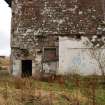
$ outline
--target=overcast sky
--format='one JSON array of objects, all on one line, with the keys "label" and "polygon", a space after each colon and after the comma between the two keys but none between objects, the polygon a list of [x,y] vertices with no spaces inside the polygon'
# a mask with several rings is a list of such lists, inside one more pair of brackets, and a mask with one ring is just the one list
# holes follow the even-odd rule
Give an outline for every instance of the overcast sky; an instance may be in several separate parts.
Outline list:
[{"label": "overcast sky", "polygon": [[8,4],[6,4],[4,0],[0,0],[0,55],[10,55],[10,35],[11,21],[11,10],[8,6]]}]

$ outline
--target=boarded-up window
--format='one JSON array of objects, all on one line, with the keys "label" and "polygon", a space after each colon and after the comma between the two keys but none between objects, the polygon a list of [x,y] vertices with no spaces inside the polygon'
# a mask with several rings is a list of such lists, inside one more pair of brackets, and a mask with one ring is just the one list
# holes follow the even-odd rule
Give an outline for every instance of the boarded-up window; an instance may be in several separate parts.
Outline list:
[{"label": "boarded-up window", "polygon": [[44,48],[44,53],[43,60],[44,62],[49,61],[54,61],[58,60],[58,55],[57,57],[58,53],[57,55],[58,51],[57,53],[57,48]]}]

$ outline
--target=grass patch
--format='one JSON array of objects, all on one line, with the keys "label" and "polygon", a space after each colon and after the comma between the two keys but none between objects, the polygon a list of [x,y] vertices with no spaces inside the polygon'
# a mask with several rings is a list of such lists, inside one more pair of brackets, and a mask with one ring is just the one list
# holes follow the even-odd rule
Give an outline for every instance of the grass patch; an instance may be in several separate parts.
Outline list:
[{"label": "grass patch", "polygon": [[[71,105],[77,105],[79,102],[79,105],[93,105],[93,100],[94,98],[96,105],[105,105],[105,89],[103,88],[103,84],[101,84],[101,77],[98,77],[98,79],[94,79],[97,77],[84,77],[76,76],[78,77],[73,76],[65,78],[65,82],[63,85],[55,82],[52,83],[40,81],[34,80],[33,78],[29,78],[19,79],[13,77],[6,72],[0,72],[0,105],[2,101],[2,105],[4,104],[13,105]],[[94,94],[94,90],[95,92],[95,97],[93,98]]]}]

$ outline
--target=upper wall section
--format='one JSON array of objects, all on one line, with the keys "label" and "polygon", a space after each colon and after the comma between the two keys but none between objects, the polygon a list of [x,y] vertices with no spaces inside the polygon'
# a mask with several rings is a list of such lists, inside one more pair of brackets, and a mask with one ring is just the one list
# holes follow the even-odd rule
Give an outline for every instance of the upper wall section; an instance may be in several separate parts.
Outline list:
[{"label": "upper wall section", "polygon": [[13,13],[13,20],[12,31],[15,32],[14,35],[17,34],[15,35],[19,34],[19,35],[23,34],[27,32],[27,28],[28,30],[29,28],[34,35],[47,34],[68,34],[66,35],[75,34],[83,34],[87,35],[92,34],[103,34],[104,36],[105,30],[104,11],[104,0],[14,0],[13,3],[12,7]]}]

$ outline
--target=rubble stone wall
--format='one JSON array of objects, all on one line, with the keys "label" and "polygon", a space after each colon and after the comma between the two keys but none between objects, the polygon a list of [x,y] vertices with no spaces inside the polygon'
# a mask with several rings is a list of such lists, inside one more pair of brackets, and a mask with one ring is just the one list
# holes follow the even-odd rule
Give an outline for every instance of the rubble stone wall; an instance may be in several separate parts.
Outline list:
[{"label": "rubble stone wall", "polygon": [[[37,69],[41,69],[41,64],[43,56],[42,49],[45,47],[58,47],[58,36],[64,35],[68,37],[80,35],[86,35],[84,36],[93,35],[104,35],[105,31],[105,27],[104,14],[105,16],[104,9],[104,0],[13,0],[12,3],[12,26],[11,45],[12,50],[11,52],[11,56],[12,60],[18,60],[29,59],[33,60],[36,66],[33,66]],[[38,56],[37,52],[41,52]]]}]

